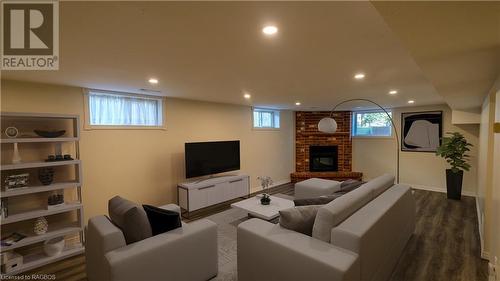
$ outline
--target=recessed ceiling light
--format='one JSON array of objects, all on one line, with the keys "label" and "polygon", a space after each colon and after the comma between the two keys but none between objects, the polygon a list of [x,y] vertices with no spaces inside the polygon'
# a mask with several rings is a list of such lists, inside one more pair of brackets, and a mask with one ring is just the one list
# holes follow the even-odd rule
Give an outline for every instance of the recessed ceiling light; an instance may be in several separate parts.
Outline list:
[{"label": "recessed ceiling light", "polygon": [[251,95],[247,93],[246,93],[242,96],[246,99],[250,99],[251,97]]},{"label": "recessed ceiling light", "polygon": [[390,93],[388,94],[394,95],[398,93],[398,91],[396,90],[392,90],[388,92]]},{"label": "recessed ceiling light", "polygon": [[295,103],[296,106],[300,106],[301,104],[301,102],[295,102]]},{"label": "recessed ceiling light", "polygon": [[408,104],[413,104],[416,102],[413,100],[408,100]]},{"label": "recessed ceiling light", "polygon": [[354,75],[354,78],[358,80],[360,80],[364,78],[365,78],[365,74],[363,73],[358,73]]},{"label": "recessed ceiling light", "polygon": [[273,35],[277,33],[278,32],[278,28],[275,26],[265,26],[262,30],[263,33],[267,35]]},{"label": "recessed ceiling light", "polygon": [[159,80],[158,82],[158,79],[154,78],[150,78],[148,81],[149,83],[154,84],[158,84]]}]

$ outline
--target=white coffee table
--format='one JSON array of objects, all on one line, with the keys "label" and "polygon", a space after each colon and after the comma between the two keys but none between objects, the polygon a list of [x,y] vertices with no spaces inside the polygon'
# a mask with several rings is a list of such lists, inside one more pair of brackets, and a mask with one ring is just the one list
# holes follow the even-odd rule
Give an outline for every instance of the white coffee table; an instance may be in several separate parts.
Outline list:
[{"label": "white coffee table", "polygon": [[244,200],[231,204],[231,207],[237,208],[246,211],[251,216],[263,219],[268,221],[273,219],[279,216],[279,211],[285,209],[289,208],[294,207],[294,201],[272,196],[270,196],[271,200],[270,205],[262,205],[260,201],[260,196],[256,196],[251,198]]}]

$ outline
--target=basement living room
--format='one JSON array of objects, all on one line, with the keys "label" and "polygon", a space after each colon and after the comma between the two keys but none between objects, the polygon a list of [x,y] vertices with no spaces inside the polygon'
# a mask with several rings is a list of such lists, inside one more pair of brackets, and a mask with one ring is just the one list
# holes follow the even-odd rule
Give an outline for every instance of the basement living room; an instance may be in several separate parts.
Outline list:
[{"label": "basement living room", "polygon": [[66,280],[70,281],[189,280],[285,280],[416,281],[421,280],[500,281],[500,93],[500,2],[406,1],[261,2],[117,1],[2,1],[1,99],[1,209],[1,280]]}]

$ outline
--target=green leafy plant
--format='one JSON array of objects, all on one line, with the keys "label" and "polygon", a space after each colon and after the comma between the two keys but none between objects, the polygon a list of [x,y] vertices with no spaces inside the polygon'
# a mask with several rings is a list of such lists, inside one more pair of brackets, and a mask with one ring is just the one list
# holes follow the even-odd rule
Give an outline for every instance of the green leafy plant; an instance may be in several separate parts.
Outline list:
[{"label": "green leafy plant", "polygon": [[437,148],[436,155],[443,157],[451,165],[451,169],[453,173],[457,173],[461,170],[469,171],[471,166],[468,162],[470,157],[467,153],[473,145],[467,142],[467,141],[463,135],[457,132],[452,133],[448,132],[447,134],[452,136],[442,138],[442,144]]}]

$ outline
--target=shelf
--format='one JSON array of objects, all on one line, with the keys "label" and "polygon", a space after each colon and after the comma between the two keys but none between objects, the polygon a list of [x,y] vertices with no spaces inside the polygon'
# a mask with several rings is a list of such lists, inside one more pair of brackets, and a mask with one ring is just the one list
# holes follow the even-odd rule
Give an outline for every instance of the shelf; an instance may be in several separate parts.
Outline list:
[{"label": "shelf", "polygon": [[77,210],[82,208],[82,203],[67,203],[67,204],[59,208],[49,210],[43,209],[38,209],[11,215],[1,221],[1,225],[3,225],[21,221],[27,220],[44,216],[46,216]]},{"label": "shelf", "polygon": [[1,165],[1,169],[2,171],[7,170],[26,169],[31,168],[38,168],[45,167],[60,166],[69,165],[80,164],[80,160],[69,160],[65,161],[61,161],[41,162],[19,163],[20,164],[9,164]]},{"label": "shelf", "polygon": [[29,245],[48,240],[58,237],[64,236],[82,231],[82,227],[74,226],[59,227],[54,229],[55,230],[50,230],[51,226],[49,224],[49,230],[47,233],[40,235],[33,234],[10,246],[1,246],[1,252],[3,252],[11,250]]},{"label": "shelf", "polygon": [[81,183],[74,181],[69,181],[65,182],[55,183],[49,185],[31,186],[5,191],[0,192],[0,198],[4,198],[17,196],[31,194],[44,192],[56,190],[80,187]]},{"label": "shelf", "polygon": [[[16,138],[9,138],[0,135],[0,143],[3,149],[12,150],[13,144],[20,145],[21,155],[24,155],[23,162],[16,164],[4,157],[6,161],[0,163],[0,171],[5,174],[35,172],[37,168],[55,167],[61,175],[61,179],[49,185],[45,185],[35,182],[26,187],[12,189],[0,192],[0,198],[9,205],[20,204],[24,209],[12,207],[7,218],[0,220],[0,231],[17,232],[28,236],[13,245],[6,247],[0,247],[0,252],[17,251],[23,254],[23,263],[13,271],[0,276],[15,275],[61,260],[84,253],[84,229],[82,196],[81,192],[82,184],[82,163],[79,159],[80,123],[80,116],[64,114],[13,112],[1,112],[2,126],[14,126],[22,133]],[[45,241],[59,237],[69,237],[80,238],[77,244],[68,241],[64,251],[56,257],[47,257],[39,246]],[[70,191],[75,199],[61,206],[52,208],[48,210],[46,204],[40,202],[43,193],[57,190]],[[67,160],[46,162],[43,158],[51,147],[55,147],[57,155],[61,146],[71,146],[71,152],[75,160]],[[51,223],[46,234],[37,235],[32,231],[33,219],[46,216]],[[55,138],[47,138],[36,135],[33,129],[45,129],[50,127],[66,131],[65,135]]]},{"label": "shelf", "polygon": [[77,141],[80,139],[76,137],[68,137],[48,138],[41,138],[34,137],[32,138],[18,138],[0,139],[0,143],[43,143],[64,142],[70,142]]},{"label": "shelf", "polygon": [[15,275],[28,270],[32,269],[57,261],[70,257],[84,253],[84,248],[80,245],[76,245],[78,246],[69,247],[64,250],[60,255],[53,257],[49,257],[42,253],[32,255],[28,255],[23,257],[23,265],[17,269],[13,271],[8,273],[7,275]]}]

